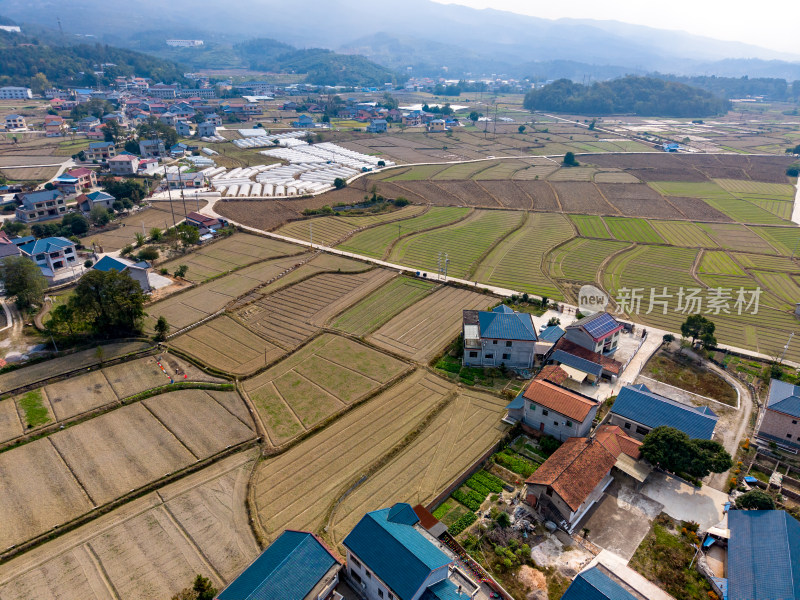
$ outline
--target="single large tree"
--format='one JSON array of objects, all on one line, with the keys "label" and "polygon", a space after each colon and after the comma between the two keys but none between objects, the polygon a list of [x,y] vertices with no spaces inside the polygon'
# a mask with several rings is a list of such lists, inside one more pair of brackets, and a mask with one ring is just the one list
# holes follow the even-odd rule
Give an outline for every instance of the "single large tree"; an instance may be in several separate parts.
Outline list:
[{"label": "single large tree", "polygon": [[731,455],[717,442],[711,440],[693,439],[683,432],[671,427],[662,426],[654,429],[645,436],[641,448],[642,456],[651,463],[671,472],[685,474],[700,479],[711,473],[719,473],[727,471],[732,465]]},{"label": "single large tree", "polygon": [[47,285],[47,281],[38,266],[29,258],[21,256],[4,258],[0,266],[0,277],[5,287],[8,296],[14,296],[17,307],[23,310],[42,303]]},{"label": "single large tree", "polygon": [[685,322],[681,326],[681,334],[685,337],[691,337],[693,346],[699,338],[704,346],[708,347],[716,345],[716,339],[714,335],[715,329],[715,324],[704,316],[699,314],[695,314],[689,316]]},{"label": "single large tree", "polygon": [[758,489],[753,489],[743,494],[736,499],[735,504],[737,509],[744,510],[775,510],[775,503],[772,497],[765,491]]},{"label": "single large tree", "polygon": [[70,300],[70,304],[87,319],[93,332],[102,337],[121,337],[140,333],[142,327],[144,295],[138,282],[132,279],[128,273],[112,270],[105,272],[92,270],[84,275],[78,282],[73,296]]}]

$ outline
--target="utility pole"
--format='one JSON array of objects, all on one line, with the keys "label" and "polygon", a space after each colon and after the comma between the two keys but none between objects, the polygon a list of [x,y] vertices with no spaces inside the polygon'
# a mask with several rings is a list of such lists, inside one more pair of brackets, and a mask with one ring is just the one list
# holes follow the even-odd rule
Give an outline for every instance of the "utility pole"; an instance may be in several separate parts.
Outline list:
[{"label": "utility pole", "polygon": [[173,203],[172,201],[171,190],[169,183],[167,171],[167,167],[168,166],[164,165],[164,169],[165,179],[167,187],[169,201],[173,220],[173,227],[176,227],[176,222]]},{"label": "utility pole", "polygon": [[313,220],[309,220],[310,238],[310,243],[312,250],[313,248]]},{"label": "utility pole", "polygon": [[779,363],[782,363],[784,359],[785,355],[788,350],[789,346],[794,335],[794,332],[791,332],[788,340],[784,348],[780,358]]}]

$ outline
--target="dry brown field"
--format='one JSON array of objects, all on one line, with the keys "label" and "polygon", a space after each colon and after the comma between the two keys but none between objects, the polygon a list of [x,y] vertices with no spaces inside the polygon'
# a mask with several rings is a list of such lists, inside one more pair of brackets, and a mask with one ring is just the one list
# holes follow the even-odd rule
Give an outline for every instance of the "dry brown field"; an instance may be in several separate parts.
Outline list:
[{"label": "dry brown field", "polygon": [[381,352],[347,338],[325,333],[280,363],[244,383],[244,389],[258,411],[272,444],[278,446],[307,431],[321,422],[367,396],[410,368],[404,363]]},{"label": "dry brown field", "polygon": [[173,207],[175,222],[182,221],[187,213],[195,210],[194,203],[184,209],[182,202],[175,201],[171,208],[168,202],[153,202],[151,206],[131,215],[114,222],[121,227],[102,233],[92,233],[83,238],[83,243],[87,245],[94,243],[102,248],[105,253],[115,251],[135,242],[135,235],[143,232],[147,236],[152,228],[166,229],[173,226]]},{"label": "dry brown field", "polygon": [[[96,348],[92,348],[11,371],[0,375],[0,394],[10,390],[29,385],[75,370],[95,365],[101,362]],[[102,350],[102,360],[107,361],[131,353],[146,350],[150,345],[144,342],[122,342],[100,346]]]},{"label": "dry brown field", "polygon": [[[44,387],[46,397],[52,406],[56,419],[60,421],[95,408],[118,401],[118,397],[101,370],[67,379]],[[129,363],[122,363],[121,367],[125,368]]]},{"label": "dry brown field", "polygon": [[167,599],[188,585],[198,573],[210,578],[216,587],[221,588],[238,574],[260,552],[248,524],[245,505],[248,481],[257,453],[253,450],[228,457],[213,465],[123,506],[16,558],[0,566],[0,596],[5,600],[140,600]]},{"label": "dry brown field", "polygon": [[335,510],[332,520],[334,542],[340,543],[364,513],[400,502],[427,505],[503,437],[509,426],[500,422],[507,401],[496,396],[467,389],[459,389],[459,396],[435,417],[419,437],[391,461],[349,494]]},{"label": "dry brown field", "polygon": [[492,301],[491,297],[468,290],[446,286],[403,311],[372,334],[367,339],[378,346],[419,362],[427,362],[447,346],[458,333],[462,320],[462,311],[469,309],[487,309]]},{"label": "dry brown field", "polygon": [[247,328],[286,350],[292,350],[317,331],[329,319],[382,285],[395,275],[389,270],[374,269],[364,273],[352,274],[322,273],[272,294],[237,311],[236,315]]},{"label": "dry brown field", "polygon": [[15,399],[10,398],[0,401],[0,442],[4,442],[25,434],[25,429],[19,415]]},{"label": "dry brown field", "polygon": [[249,500],[257,528],[266,540],[271,541],[287,528],[315,531],[321,529],[326,513],[333,504],[369,467],[373,462],[380,459],[412,431],[438,403],[442,402],[453,389],[452,385],[424,371],[419,370],[369,401],[349,412],[315,435],[303,441],[281,455],[262,461],[258,466],[252,482]]}]

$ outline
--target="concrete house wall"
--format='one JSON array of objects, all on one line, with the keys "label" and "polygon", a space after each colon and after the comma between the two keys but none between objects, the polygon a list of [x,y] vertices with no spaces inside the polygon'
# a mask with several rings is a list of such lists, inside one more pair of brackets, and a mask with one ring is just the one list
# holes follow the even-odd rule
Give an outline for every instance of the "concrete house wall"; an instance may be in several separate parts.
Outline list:
[{"label": "concrete house wall", "polygon": [[546,408],[525,398],[522,420],[529,426],[536,430],[541,431],[562,441],[572,437],[587,437],[600,404],[594,406],[582,422],[578,422],[563,415],[551,409]]},{"label": "concrete house wall", "polygon": [[528,369],[533,367],[535,359],[535,341],[523,341],[488,339],[480,339],[480,348],[465,347],[463,362],[464,366],[481,367],[498,367],[502,364],[509,368]]},{"label": "concrete house wall", "polygon": [[800,447],[800,417],[793,416],[770,409],[766,409],[759,429],[758,435],[775,441],[779,443]]}]

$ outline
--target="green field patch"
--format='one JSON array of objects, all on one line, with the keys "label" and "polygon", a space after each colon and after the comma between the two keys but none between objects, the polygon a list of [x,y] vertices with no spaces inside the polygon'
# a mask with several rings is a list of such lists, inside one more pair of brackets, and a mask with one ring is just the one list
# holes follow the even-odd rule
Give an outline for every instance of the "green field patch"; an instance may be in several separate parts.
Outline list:
[{"label": "green field patch", "polygon": [[558,280],[564,279],[586,283],[595,282],[602,263],[614,253],[627,248],[630,244],[613,240],[595,240],[578,238],[572,240],[550,252],[547,258],[547,271],[550,276]]},{"label": "green field patch", "polygon": [[[790,274],[765,271],[753,271],[756,280],[773,293],[786,301],[789,308],[792,308],[798,302],[800,302],[800,287],[797,282]],[[800,271],[795,273],[800,276]]]},{"label": "green field patch", "polygon": [[650,223],[656,231],[665,241],[668,244],[676,246],[711,248],[718,248],[717,243],[706,234],[704,230],[697,225],[693,223],[681,221],[661,221],[651,220]]},{"label": "green field patch", "polygon": [[619,240],[624,241],[646,243],[664,243],[664,241],[646,220],[642,219],[626,217],[604,217],[603,219],[614,237]]},{"label": "green field patch", "polygon": [[539,169],[539,171],[533,174],[531,178],[538,174],[541,180],[548,174],[558,167],[552,166],[543,167],[539,166],[532,166],[528,163],[522,161],[512,160],[505,160],[500,162],[496,165],[480,171],[473,175],[474,180],[505,180],[517,177],[520,173],[524,173],[530,169]]},{"label": "green field patch", "polygon": [[387,322],[394,316],[429,294],[435,286],[433,282],[401,276],[394,279],[357,303],[339,316],[332,324],[333,328],[358,336],[364,336],[374,331]]},{"label": "green field patch", "polygon": [[751,227],[752,231],[756,232],[762,238],[771,244],[782,254],[789,256],[797,256],[800,249],[800,228],[796,227]]},{"label": "green field patch", "polygon": [[649,182],[648,184],[658,192],[666,196],[690,197],[699,198],[732,198],[733,196],[714,182],[680,182],[668,181],[666,182]]},{"label": "green field patch", "polygon": [[752,202],[738,198],[705,198],[704,200],[708,205],[729,216],[736,221],[741,223],[764,224],[776,224],[774,225],[787,224],[785,220],[757,205]]},{"label": "green field patch", "polygon": [[51,421],[49,410],[45,404],[41,388],[27,392],[18,398],[18,403],[24,414],[24,420],[27,428],[34,428],[47,423]]},{"label": "green field patch", "polygon": [[745,198],[743,199],[758,207],[775,215],[781,219],[788,221],[790,220],[793,210],[794,204],[792,201],[788,201],[776,199],[754,198]]},{"label": "green field patch", "polygon": [[614,238],[607,228],[603,220],[600,216],[588,215],[569,215],[569,219],[574,223],[578,230],[580,237],[612,239]]},{"label": "green field patch", "polygon": [[525,213],[515,211],[493,211],[479,210],[474,212],[465,220],[450,226],[414,235],[401,239],[392,250],[390,261],[435,272],[440,268],[444,269],[446,258],[448,262],[447,274],[456,277],[466,277],[473,271],[479,259],[504,237],[519,226]]},{"label": "green field patch", "polygon": [[432,177],[438,173],[448,168],[451,165],[422,165],[412,167],[406,171],[400,173],[392,177],[387,178],[384,180],[390,182],[395,181],[413,181],[426,180]]},{"label": "green field patch", "polygon": [[425,230],[443,226],[459,220],[466,216],[472,209],[465,207],[432,207],[426,212],[418,216],[394,223],[385,224],[370,228],[356,234],[338,246],[340,249],[377,258],[382,258],[391,244],[403,236]]},{"label": "green field patch", "polygon": [[722,251],[713,251],[711,252],[704,252],[698,270],[699,273],[708,274],[716,274],[742,276],[747,276],[744,270],[726,253]]},{"label": "green field patch", "polygon": [[774,196],[778,197],[783,196],[789,199],[793,199],[796,191],[792,185],[751,181],[747,180],[721,179],[712,180],[723,189],[737,195],[748,194]]},{"label": "green field patch", "polygon": [[758,228],[751,229],[739,224],[715,223],[699,223],[698,226],[721,247],[730,250],[745,252],[751,252],[767,254],[776,254],[775,249],[762,237],[754,233]]},{"label": "green field patch", "polygon": [[564,216],[557,214],[530,213],[526,222],[522,227],[496,246],[479,266],[473,276],[476,280],[494,285],[555,299],[564,299],[561,291],[547,276],[543,268],[545,255],[553,248],[573,237],[573,230]]},{"label": "green field patch", "polygon": [[431,179],[436,180],[461,180],[470,179],[475,173],[493,166],[497,163],[485,162],[475,162],[455,165],[448,167],[432,176]]},{"label": "green field patch", "polygon": [[746,254],[736,253],[734,256],[737,262],[749,269],[754,269],[780,271],[795,273],[800,272],[800,264],[795,260],[788,257],[780,256],[772,256],[753,254]]}]

